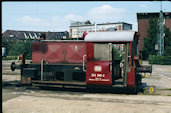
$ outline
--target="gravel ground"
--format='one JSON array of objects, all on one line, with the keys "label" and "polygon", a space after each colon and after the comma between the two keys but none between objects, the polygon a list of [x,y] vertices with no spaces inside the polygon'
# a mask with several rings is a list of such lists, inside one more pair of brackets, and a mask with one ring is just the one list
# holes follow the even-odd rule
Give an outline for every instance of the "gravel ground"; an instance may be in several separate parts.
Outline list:
[{"label": "gravel ground", "polygon": [[[167,89],[171,88],[171,65],[152,65],[152,75],[147,77],[148,78],[143,78],[142,81],[144,83],[148,86],[153,86],[157,89],[165,89],[169,88]],[[143,60],[143,65],[148,65],[148,62],[144,61]]]},{"label": "gravel ground", "polygon": [[[105,113],[103,112],[110,113],[171,113],[171,96],[151,95],[141,95],[143,94],[137,95],[116,94],[106,93],[90,93],[83,90],[51,90],[31,89],[27,89],[24,87],[17,87],[14,85],[4,85],[2,88],[3,97],[3,101],[2,106],[3,113]],[[147,78],[142,78],[142,82],[148,86],[153,86],[158,89],[171,88],[171,79],[170,81],[171,73],[171,66],[162,65],[153,65],[153,71],[152,75]],[[10,70],[10,65],[11,61],[2,61],[3,65],[3,75],[2,77],[3,83],[16,83],[20,81],[20,74],[19,76],[20,71],[14,71],[13,73],[9,72]],[[148,62],[143,62],[143,64],[148,64]]]},{"label": "gravel ground", "polygon": [[[20,96],[14,99],[8,100],[9,101],[3,103],[3,109],[4,113],[105,113],[103,112],[110,113],[171,113],[171,98],[166,97],[144,96],[113,96],[92,94],[92,95],[87,94],[80,97],[80,96],[76,99],[71,99],[51,98],[45,97],[25,96]],[[69,97],[72,98],[72,97],[73,96]]]},{"label": "gravel ground", "polygon": [[2,60],[2,83],[13,82],[19,81],[17,82],[19,82],[21,77],[20,76],[20,72],[22,71],[18,70],[12,71],[11,70],[10,66],[12,62],[16,62],[16,64],[18,64],[20,63],[16,61],[18,60]]}]

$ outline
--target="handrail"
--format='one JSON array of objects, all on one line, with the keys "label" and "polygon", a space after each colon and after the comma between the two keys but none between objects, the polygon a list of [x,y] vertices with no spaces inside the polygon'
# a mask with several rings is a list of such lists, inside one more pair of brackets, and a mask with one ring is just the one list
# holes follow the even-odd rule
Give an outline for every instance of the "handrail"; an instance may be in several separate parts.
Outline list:
[{"label": "handrail", "polygon": [[41,62],[41,81],[43,81],[43,67],[44,59],[42,59]]},{"label": "handrail", "polygon": [[83,71],[86,72],[85,68],[84,70],[85,64],[85,59],[86,55],[83,55]]}]

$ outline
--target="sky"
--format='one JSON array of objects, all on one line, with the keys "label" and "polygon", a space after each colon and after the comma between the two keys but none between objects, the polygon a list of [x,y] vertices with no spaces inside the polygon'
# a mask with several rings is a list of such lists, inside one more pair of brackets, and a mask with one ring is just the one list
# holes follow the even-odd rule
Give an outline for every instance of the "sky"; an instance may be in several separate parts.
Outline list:
[{"label": "sky", "polygon": [[[159,12],[161,9],[161,2],[157,1],[111,1],[105,2],[107,1],[93,1],[95,2],[90,1],[80,2],[75,1],[69,2],[70,1],[61,2],[57,1],[49,2],[35,2],[31,1],[29,2],[2,2],[2,32],[3,32],[7,30],[12,30],[35,31],[47,31],[56,32],[65,31],[69,31],[69,27],[71,22],[76,21],[81,21],[81,22],[85,21],[90,20],[91,23],[105,23],[109,22],[113,23],[118,22],[124,22],[129,23],[133,25],[133,30],[137,31],[137,20],[136,13],[153,12]],[[167,1],[163,1],[162,4],[162,10],[165,12],[171,12],[171,2]]]}]

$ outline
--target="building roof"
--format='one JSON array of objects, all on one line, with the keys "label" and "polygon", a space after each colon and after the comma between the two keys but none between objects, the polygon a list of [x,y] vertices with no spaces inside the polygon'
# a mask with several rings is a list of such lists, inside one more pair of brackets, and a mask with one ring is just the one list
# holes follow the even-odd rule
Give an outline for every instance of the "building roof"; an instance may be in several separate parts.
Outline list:
[{"label": "building roof", "polygon": [[90,32],[86,35],[84,40],[87,42],[130,42],[134,41],[134,39],[135,31],[116,31],[114,32]]},{"label": "building roof", "polygon": [[[157,17],[158,19],[159,15],[159,12],[146,12],[142,13],[137,13],[137,18],[140,19],[147,19],[151,17]],[[166,18],[171,18],[171,12],[163,12],[163,16]]]},{"label": "building roof", "polygon": [[46,38],[49,39],[59,39],[57,38],[61,39],[57,36],[68,35],[70,34],[66,31],[62,32],[47,32],[33,31],[25,31],[11,30],[7,30],[2,34],[2,38],[6,38],[19,39],[28,39],[26,38],[35,39],[39,39],[42,34],[45,34]]},{"label": "building roof", "polygon": [[82,25],[78,25],[70,26],[71,27],[76,27],[89,26],[95,26],[95,24],[86,24]]},{"label": "building roof", "polygon": [[115,23],[108,23],[96,24],[99,25],[104,25],[117,24],[122,24],[133,25],[128,23],[122,22],[117,22]]},{"label": "building roof", "polygon": [[[128,23],[122,22],[111,23],[107,22],[109,23],[105,23],[97,24],[98,25],[105,25],[118,24],[122,24],[133,25]],[[95,24],[83,24],[85,25],[81,25],[69,26],[71,27],[75,27],[88,26],[95,26]]]}]

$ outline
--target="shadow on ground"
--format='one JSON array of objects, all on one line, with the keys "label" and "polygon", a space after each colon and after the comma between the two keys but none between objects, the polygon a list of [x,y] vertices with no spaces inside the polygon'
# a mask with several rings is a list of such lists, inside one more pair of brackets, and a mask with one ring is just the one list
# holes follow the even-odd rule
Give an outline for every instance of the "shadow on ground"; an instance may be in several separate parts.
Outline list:
[{"label": "shadow on ground", "polygon": [[2,81],[2,88],[11,86],[12,87],[17,87],[20,83],[20,81],[19,80],[15,80],[13,81]]},{"label": "shadow on ground", "polygon": [[136,94],[140,92],[143,93],[143,89],[146,87],[148,87],[146,83],[143,83],[139,88],[138,92],[132,92],[134,91],[125,87],[111,87],[113,88],[109,87],[81,87],[68,86],[46,87],[38,87],[27,85],[28,86],[24,85],[22,85],[21,86],[20,81],[14,80],[16,81],[3,81],[2,84],[2,88],[17,88],[15,87],[23,89],[24,88],[26,90],[47,91],[58,91],[59,94],[59,91],[71,94],[72,92],[75,93],[75,92],[82,93],[97,93],[101,94],[105,93],[114,94]]}]

